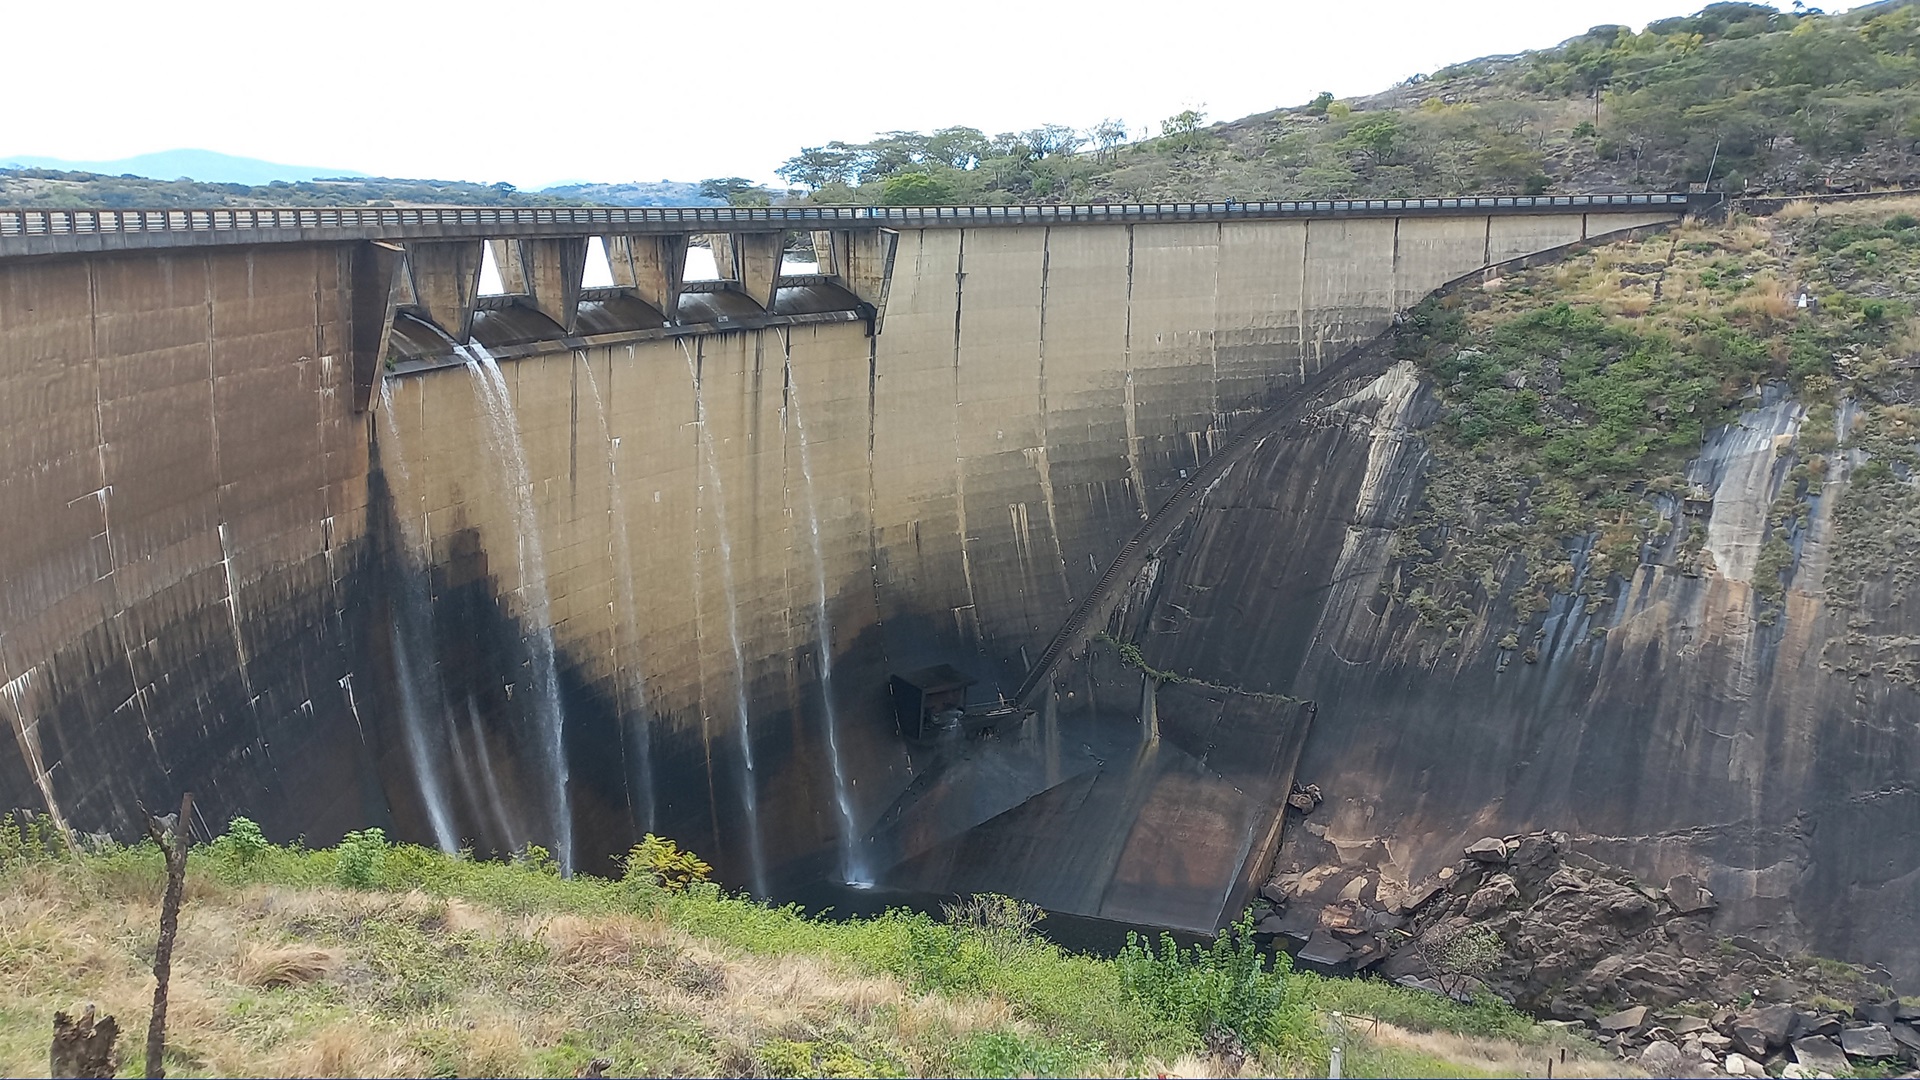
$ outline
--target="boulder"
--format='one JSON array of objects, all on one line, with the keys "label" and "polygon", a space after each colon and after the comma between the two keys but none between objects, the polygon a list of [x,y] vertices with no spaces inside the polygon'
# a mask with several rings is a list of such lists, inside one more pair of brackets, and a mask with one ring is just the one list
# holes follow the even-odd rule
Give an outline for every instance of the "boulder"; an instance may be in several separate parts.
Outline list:
[{"label": "boulder", "polygon": [[1449,996],[1436,979],[1422,978],[1410,975],[1404,975],[1394,980],[1397,985],[1412,989],[1424,991],[1445,997]]},{"label": "boulder", "polygon": [[1750,1025],[1736,1024],[1733,1029],[1733,1045],[1747,1055],[1756,1059],[1764,1059],[1769,1052],[1769,1045],[1765,1033]]},{"label": "boulder", "polygon": [[1664,891],[1666,898],[1678,913],[1685,915],[1714,911],[1718,905],[1711,891],[1690,875],[1683,874],[1670,879]]},{"label": "boulder", "polygon": [[1887,1025],[1872,1023],[1860,1027],[1843,1030],[1840,1035],[1840,1044],[1847,1057],[1866,1059],[1896,1057],[1899,1053],[1898,1045],[1892,1036]]},{"label": "boulder", "polygon": [[1907,1048],[1910,1054],[1920,1054],[1920,1030],[1909,1024],[1897,1022],[1889,1027],[1889,1032],[1894,1041]]},{"label": "boulder", "polygon": [[1650,1077],[1675,1078],[1687,1075],[1688,1069],[1682,1052],[1670,1042],[1655,1041],[1648,1044],[1639,1056],[1639,1065]]},{"label": "boulder", "polygon": [[1395,907],[1402,913],[1410,913],[1417,910],[1442,891],[1443,884],[1436,880],[1430,880],[1418,885],[1410,886],[1402,895]]},{"label": "boulder", "polygon": [[1315,931],[1297,954],[1298,958],[1311,964],[1332,968],[1346,963],[1351,954],[1351,950],[1325,930]]},{"label": "boulder", "polygon": [[1747,1010],[1735,1018],[1732,1036],[1743,1051],[1752,1057],[1763,1058],[1770,1050],[1784,1047],[1788,1042],[1795,1011],[1790,1005],[1771,1005]]},{"label": "boulder", "polygon": [[1489,913],[1503,908],[1519,898],[1520,892],[1512,878],[1505,874],[1495,874],[1468,901],[1464,914],[1467,919],[1477,919]]},{"label": "boulder", "polygon": [[1611,1033],[1636,1031],[1645,1024],[1649,1011],[1647,1006],[1633,1006],[1600,1019],[1596,1025],[1602,1030]]},{"label": "boulder", "polygon": [[1287,799],[1288,805],[1304,814],[1309,813],[1317,807],[1317,802],[1309,795],[1302,792],[1296,792],[1289,795]]},{"label": "boulder", "polygon": [[1695,1016],[1684,1015],[1673,1018],[1665,1025],[1678,1035],[1688,1035],[1705,1031],[1711,1028],[1710,1022],[1704,1018]]},{"label": "boulder", "polygon": [[1890,1025],[1899,1019],[1895,1014],[1893,1003],[1863,1002],[1855,1005],[1854,1014],[1856,1019],[1871,1024]]},{"label": "boulder", "polygon": [[1270,881],[1262,886],[1259,895],[1277,907],[1284,907],[1289,899],[1287,892],[1278,882]]},{"label": "boulder", "polygon": [[1704,1048],[1723,1054],[1732,1049],[1734,1040],[1710,1031],[1699,1033],[1693,1037],[1697,1039]]},{"label": "boulder", "polygon": [[1811,1036],[1838,1037],[1842,1028],[1841,1021],[1833,1016],[1796,1011],[1794,1021],[1789,1033],[1790,1040]]},{"label": "boulder", "polygon": [[1920,1021],[1920,999],[1899,999],[1893,1007],[1896,1020],[1909,1022]]},{"label": "boulder", "polygon": [[1834,1073],[1850,1069],[1846,1055],[1833,1041],[1824,1037],[1810,1037],[1793,1042],[1792,1047],[1795,1060],[1804,1068],[1817,1072]]},{"label": "boulder", "polygon": [[1741,1053],[1735,1052],[1727,1055],[1723,1064],[1724,1071],[1730,1076],[1764,1076],[1764,1066]]},{"label": "boulder", "polygon": [[1508,857],[1508,848],[1504,841],[1497,837],[1488,836],[1476,841],[1465,848],[1465,853],[1468,857],[1480,862],[1492,864],[1504,864]]},{"label": "boulder", "polygon": [[1286,921],[1282,916],[1275,914],[1268,914],[1253,926],[1255,933],[1265,935],[1280,935],[1286,928]]},{"label": "boulder", "polygon": [[1559,851],[1559,846],[1554,840],[1544,834],[1534,834],[1524,837],[1509,846],[1509,863],[1518,867],[1542,866],[1555,862]]},{"label": "boulder", "polygon": [[1367,913],[1367,926],[1374,931],[1400,930],[1406,926],[1407,916],[1377,909],[1369,909]]}]

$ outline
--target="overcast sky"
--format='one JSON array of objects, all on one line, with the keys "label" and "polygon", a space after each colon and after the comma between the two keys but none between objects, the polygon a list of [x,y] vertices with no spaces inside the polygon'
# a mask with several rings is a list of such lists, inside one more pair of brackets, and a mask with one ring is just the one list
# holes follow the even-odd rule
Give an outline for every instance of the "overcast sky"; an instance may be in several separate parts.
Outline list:
[{"label": "overcast sky", "polygon": [[1341,96],[1378,91],[1410,75],[1478,56],[1549,46],[1603,22],[1635,25],[1701,8],[1706,0],[1214,0],[1180,3],[971,0],[947,4],[843,0],[822,4],[739,0],[723,3],[575,0],[338,0],[302,5],[214,0],[90,0],[80,6],[31,0],[8,6],[6,63],[0,66],[0,153],[100,160],[184,147],[385,175],[510,182],[528,188],[564,180],[621,181],[742,175],[771,182],[774,168],[803,145],[963,123],[993,133],[1052,122],[1084,127],[1111,115],[1137,128],[1191,106],[1219,120],[1306,101],[1323,88]]}]

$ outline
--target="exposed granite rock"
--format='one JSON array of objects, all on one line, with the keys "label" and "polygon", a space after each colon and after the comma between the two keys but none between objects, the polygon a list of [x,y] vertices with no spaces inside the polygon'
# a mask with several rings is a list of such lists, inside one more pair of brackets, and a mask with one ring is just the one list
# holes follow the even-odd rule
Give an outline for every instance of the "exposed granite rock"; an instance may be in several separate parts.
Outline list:
[{"label": "exposed granite rock", "polygon": [[1504,864],[1508,857],[1508,850],[1504,842],[1499,837],[1485,837],[1467,846],[1464,853],[1469,857],[1481,862],[1496,864]]},{"label": "exposed granite rock", "polygon": [[1649,1013],[1648,1006],[1634,1006],[1602,1018],[1596,1023],[1600,1030],[1613,1033],[1638,1031],[1645,1023]]},{"label": "exposed granite rock", "polygon": [[1519,891],[1512,878],[1505,874],[1496,874],[1470,898],[1462,913],[1466,919],[1477,920],[1492,912],[1500,910],[1519,898]]},{"label": "exposed granite rock", "polygon": [[1672,1078],[1689,1076],[1689,1071],[1680,1049],[1671,1043],[1663,1041],[1653,1041],[1641,1050],[1638,1062],[1641,1068],[1651,1077]]},{"label": "exposed granite rock", "polygon": [[[1343,862],[1340,851],[1322,837],[1305,831],[1290,838],[1268,891],[1281,895],[1287,916],[1261,926],[1300,923],[1313,937],[1300,958],[1321,969],[1343,962],[1350,971],[1376,970],[1402,984],[1442,994],[1459,993],[1459,973],[1429,971],[1426,965],[1450,937],[1475,926],[1497,934],[1503,956],[1482,978],[1486,989],[1537,1015],[1590,1025],[1625,1055],[1654,1042],[1674,1042],[1687,1069],[1707,1069],[1732,1050],[1755,1062],[1784,1063],[1795,1040],[1856,1038],[1863,1022],[1810,1005],[1812,1000],[1859,1000],[1859,1015],[1887,1016],[1901,1004],[1881,1001],[1864,971],[1784,955],[1752,937],[1718,935],[1711,926],[1715,911],[1680,911],[1699,906],[1699,894],[1680,881],[1655,889],[1585,853],[1566,833],[1537,833],[1495,838],[1508,857],[1500,865],[1467,856],[1420,882],[1401,887],[1372,871],[1365,857]],[[1877,1029],[1910,1055],[1905,1038],[1920,1043],[1920,1032],[1899,1021]],[[1731,1005],[1751,1001],[1757,988],[1761,1001],[1736,1011]],[[1306,937],[1275,936],[1284,945]]]},{"label": "exposed granite rock", "polygon": [[1864,1059],[1890,1058],[1898,1055],[1900,1048],[1885,1025],[1874,1023],[1844,1030],[1840,1033],[1840,1046],[1849,1058]]},{"label": "exposed granite rock", "polygon": [[1831,1075],[1849,1069],[1848,1058],[1832,1040],[1818,1036],[1801,1039],[1791,1044],[1795,1061],[1804,1067]]},{"label": "exposed granite rock", "polygon": [[[1912,738],[1920,697],[1904,673],[1920,661],[1920,604],[1895,604],[1891,588],[1870,587],[1856,612],[1834,612],[1821,586],[1849,467],[1840,456],[1812,508],[1779,604],[1763,614],[1754,573],[1768,517],[1791,465],[1776,448],[1795,433],[1805,410],[1777,389],[1731,426],[1713,431],[1686,475],[1697,516],[1677,507],[1672,539],[1643,552],[1641,562],[1555,592],[1523,627],[1511,615],[1530,573],[1517,559],[1491,568],[1489,588],[1442,626],[1405,600],[1418,583],[1400,557],[1435,456],[1423,433],[1445,410],[1414,371],[1401,367],[1327,414],[1325,427],[1265,442],[1221,481],[1167,551],[1153,602],[1128,616],[1151,665],[1224,684],[1315,700],[1320,716],[1301,758],[1300,773],[1339,782],[1312,817],[1342,849],[1336,866],[1360,862],[1405,889],[1429,880],[1475,841],[1579,822],[1578,850],[1654,883],[1689,875],[1714,897],[1713,926],[1779,946],[1884,965],[1909,992],[1920,991],[1920,872],[1920,739]],[[1676,552],[1696,524],[1705,538],[1692,564]]]},{"label": "exposed granite rock", "polygon": [[1711,891],[1701,884],[1691,875],[1685,874],[1672,877],[1664,891],[1666,899],[1681,914],[1698,914],[1710,912],[1718,906]]}]

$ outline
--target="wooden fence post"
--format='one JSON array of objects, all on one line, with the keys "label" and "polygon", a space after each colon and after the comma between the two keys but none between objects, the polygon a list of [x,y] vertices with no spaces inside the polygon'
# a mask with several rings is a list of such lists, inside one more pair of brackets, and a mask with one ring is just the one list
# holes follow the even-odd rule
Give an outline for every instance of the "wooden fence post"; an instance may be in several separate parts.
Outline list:
[{"label": "wooden fence post", "polygon": [[147,829],[165,853],[167,875],[154,968],[156,983],[153,1006],[147,1038],[146,1078],[162,1078],[166,1075],[163,1062],[171,961],[183,891],[187,850],[190,845],[189,832],[194,797],[190,792],[183,795],[181,806],[169,839],[160,820],[150,818]]}]

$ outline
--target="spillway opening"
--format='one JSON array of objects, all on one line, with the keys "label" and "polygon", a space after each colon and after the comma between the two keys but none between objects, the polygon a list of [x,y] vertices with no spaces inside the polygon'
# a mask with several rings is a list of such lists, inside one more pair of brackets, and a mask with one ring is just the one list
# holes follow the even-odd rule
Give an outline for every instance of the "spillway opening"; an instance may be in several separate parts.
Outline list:
[{"label": "spillway opening", "polygon": [[712,281],[721,279],[716,256],[712,246],[712,240],[706,236],[694,236],[688,245],[684,270],[684,281]]},{"label": "spillway opening", "polygon": [[822,274],[821,261],[814,243],[813,234],[805,231],[789,234],[783,254],[780,270],[781,277]]},{"label": "spillway opening", "polygon": [[482,261],[478,287],[478,294],[484,296],[496,296],[507,295],[503,277],[494,252],[494,245],[490,243],[481,245]]},{"label": "spillway opening", "polygon": [[594,236],[589,238],[582,276],[582,287],[588,289],[613,287],[615,283],[604,237]]}]

